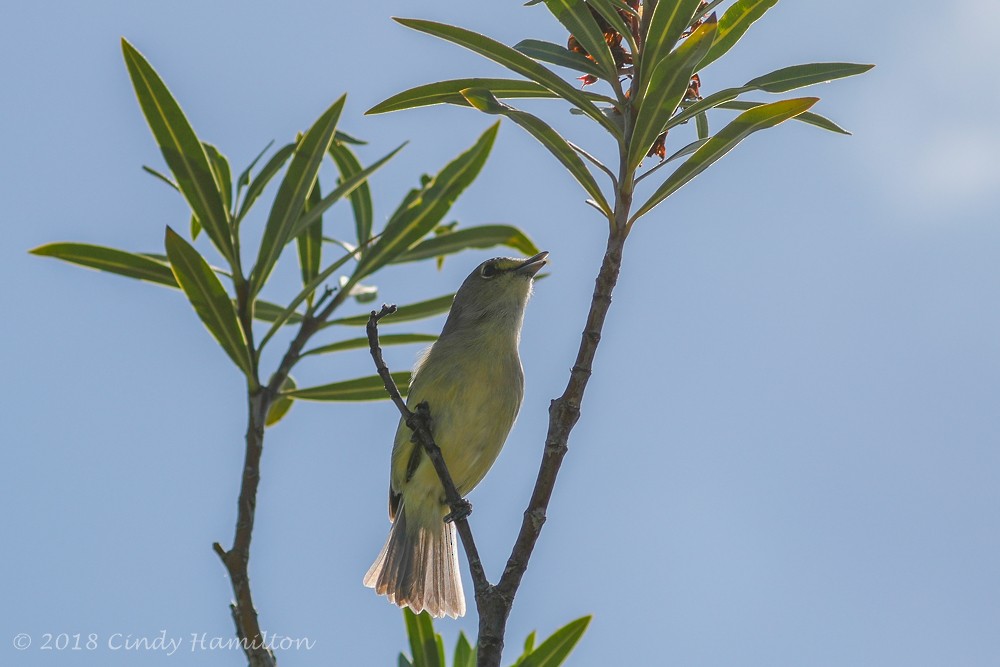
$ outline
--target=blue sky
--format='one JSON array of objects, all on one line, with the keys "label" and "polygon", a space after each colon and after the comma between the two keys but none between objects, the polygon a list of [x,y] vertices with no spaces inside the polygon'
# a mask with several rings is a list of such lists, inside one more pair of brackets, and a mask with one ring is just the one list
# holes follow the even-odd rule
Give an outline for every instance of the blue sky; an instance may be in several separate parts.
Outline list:
[{"label": "blue sky", "polygon": [[[583,614],[596,616],[570,665],[788,666],[993,666],[1000,660],[1000,483],[999,155],[996,5],[983,0],[948,9],[929,1],[898,4],[879,14],[869,2],[799,3],[784,1],[727,58],[702,73],[703,93],[730,86],[785,65],[827,59],[878,63],[865,77],[813,88],[824,99],[817,108],[855,133],[843,138],[794,122],[753,138],[637,225],[593,376],[539,546],[510,619],[509,660],[532,628],[544,634]],[[130,89],[118,42],[125,35],[165,77],[199,133],[242,167],[270,140],[287,141],[347,91],[343,128],[371,141],[360,153],[370,162],[408,138],[411,144],[372,181],[377,221],[384,221],[407,189],[470,144],[492,120],[465,109],[437,108],[364,118],[364,110],[402,88],[451,76],[504,74],[486,61],[392,23],[390,15],[416,16],[462,24],[512,44],[526,36],[561,41],[564,34],[543,10],[514,3],[381,3],[349,14],[332,3],[122,2],[23,4],[8,10],[0,28],[5,226],[2,262],[4,327],[0,490],[5,546],[0,557],[0,656],[10,665],[241,665],[239,653],[190,651],[191,634],[230,637],[229,584],[210,544],[231,541],[245,421],[240,377],[176,292],[27,255],[28,248],[58,239],[157,252],[166,224],[184,228],[188,217],[180,198],[138,168],[162,163]],[[395,413],[390,404],[302,404],[268,434],[250,574],[265,629],[315,641],[314,648],[282,654],[282,664],[391,665],[405,641],[400,613],[360,584],[386,533],[385,488]],[[530,302],[521,346],[528,386],[521,416],[496,467],[473,495],[473,526],[490,575],[496,577],[513,541],[541,452],[548,400],[561,392],[571,367],[603,244],[603,227],[568,176],[520,129],[505,123],[484,173],[451,212],[464,225],[505,222],[521,225],[552,256],[551,272]],[[379,275],[380,300],[405,303],[450,292],[487,253],[469,252],[434,265],[402,265]],[[318,360],[295,373],[303,386],[371,373],[364,352]],[[601,153],[609,148],[591,125],[553,106],[534,105],[574,140]],[[112,634],[155,638],[161,631],[189,642],[174,655],[109,649]],[[97,634],[99,649],[69,653],[39,650],[44,633]],[[289,257],[275,275],[274,301],[294,294],[297,269]],[[459,629],[474,633],[475,615],[438,625],[450,646]],[[392,368],[406,369],[418,350],[391,349]],[[350,225],[346,207],[327,217],[328,230]],[[23,631],[35,642],[16,652],[11,640]],[[440,319],[418,327],[436,333]]]}]

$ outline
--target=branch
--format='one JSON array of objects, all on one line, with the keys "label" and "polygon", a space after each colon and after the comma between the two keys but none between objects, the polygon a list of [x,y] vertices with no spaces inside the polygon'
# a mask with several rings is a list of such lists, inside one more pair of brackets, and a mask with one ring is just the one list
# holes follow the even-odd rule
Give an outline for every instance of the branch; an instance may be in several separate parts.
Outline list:
[{"label": "branch", "polygon": [[426,401],[416,405],[416,412],[409,410],[398,389],[383,358],[378,336],[378,321],[397,310],[395,305],[383,305],[380,311],[372,311],[366,328],[371,354],[377,370],[391,399],[399,411],[406,424],[413,432],[413,441],[422,447],[434,466],[445,492],[445,497],[451,511],[444,521],[454,523],[463,545],[469,563],[477,604],[492,592],[493,588],[486,576],[467,518],[471,513],[472,505],[461,497],[454,483],[438,445],[434,441],[430,426],[431,422],[430,409]]}]

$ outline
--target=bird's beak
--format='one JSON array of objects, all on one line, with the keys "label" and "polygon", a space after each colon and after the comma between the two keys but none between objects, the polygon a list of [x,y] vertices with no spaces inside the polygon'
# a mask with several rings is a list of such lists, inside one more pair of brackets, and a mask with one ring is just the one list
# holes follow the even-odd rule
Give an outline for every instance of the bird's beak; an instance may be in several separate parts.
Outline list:
[{"label": "bird's beak", "polygon": [[549,253],[547,251],[543,251],[532,257],[527,259],[514,269],[514,272],[521,275],[525,275],[533,277],[546,263],[546,258]]}]

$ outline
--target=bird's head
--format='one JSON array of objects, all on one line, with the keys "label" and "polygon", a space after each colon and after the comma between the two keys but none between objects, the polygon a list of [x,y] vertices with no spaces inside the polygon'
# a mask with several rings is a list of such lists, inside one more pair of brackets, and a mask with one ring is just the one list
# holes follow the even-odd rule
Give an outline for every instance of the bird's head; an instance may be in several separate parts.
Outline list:
[{"label": "bird's head", "polygon": [[454,331],[483,326],[494,327],[508,326],[519,332],[526,303],[531,293],[533,278],[546,262],[547,252],[542,252],[528,259],[510,258],[493,258],[481,263],[465,280],[457,292],[442,336]]}]

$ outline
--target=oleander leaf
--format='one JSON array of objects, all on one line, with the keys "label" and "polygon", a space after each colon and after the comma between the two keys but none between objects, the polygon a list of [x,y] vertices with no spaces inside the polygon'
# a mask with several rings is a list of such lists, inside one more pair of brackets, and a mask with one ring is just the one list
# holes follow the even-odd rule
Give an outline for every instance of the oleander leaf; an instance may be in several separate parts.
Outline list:
[{"label": "oleander leaf", "polygon": [[[365,181],[359,184],[349,195],[355,222],[356,237],[358,244],[366,244],[371,237],[373,222],[373,206],[369,184]],[[345,144],[334,142],[330,147],[329,152],[340,174],[340,184],[362,172],[363,168],[353,151]]]},{"label": "oleander leaf", "polygon": [[145,255],[137,254],[112,248],[82,243],[59,242],[46,244],[35,248],[30,251],[34,255],[52,257],[82,266],[175,288],[179,286],[168,263],[157,260]]},{"label": "oleander leaf", "polygon": [[426,239],[415,245],[394,260],[394,264],[416,261],[453,254],[471,248],[488,248],[498,246],[506,246],[517,250],[529,257],[539,253],[538,247],[518,228],[508,225],[483,225],[461,229]]},{"label": "oleander leaf", "polygon": [[[403,306],[399,306],[394,314],[381,323],[385,325],[428,318],[448,312],[454,300],[454,294],[448,294],[443,296]],[[369,313],[330,320],[324,323],[323,327],[334,325],[361,326],[368,325]]]},{"label": "oleander leaf", "polygon": [[746,32],[752,24],[764,15],[764,13],[776,4],[778,0],[738,0],[728,8],[719,21],[719,27],[712,47],[700,64],[699,70],[703,69],[713,62],[727,53],[739,40]]},{"label": "oleander leaf", "polygon": [[555,632],[530,653],[521,663],[519,667],[557,667],[563,664],[586,631],[592,617],[586,616],[569,623]]}]

